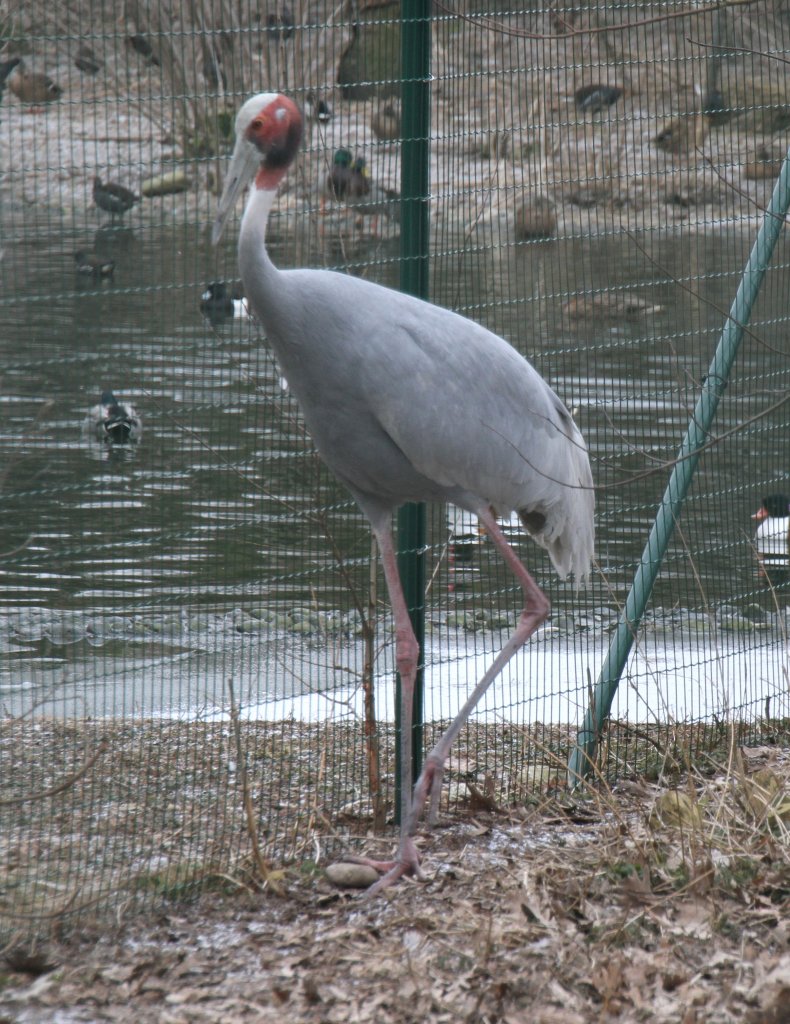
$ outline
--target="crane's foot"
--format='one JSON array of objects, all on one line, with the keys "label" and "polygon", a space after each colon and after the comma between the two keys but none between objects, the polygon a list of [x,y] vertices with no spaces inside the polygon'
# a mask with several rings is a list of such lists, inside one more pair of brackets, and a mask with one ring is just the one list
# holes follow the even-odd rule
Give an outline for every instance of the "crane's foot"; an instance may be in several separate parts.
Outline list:
[{"label": "crane's foot", "polygon": [[357,856],[347,858],[351,862],[370,867],[379,872],[382,876],[366,890],[366,895],[371,895],[388,887],[404,876],[412,875],[421,881],[425,881],[426,877],[420,866],[420,859],[415,843],[411,837],[406,837],[401,841],[396,858],[388,861],[383,861]]}]

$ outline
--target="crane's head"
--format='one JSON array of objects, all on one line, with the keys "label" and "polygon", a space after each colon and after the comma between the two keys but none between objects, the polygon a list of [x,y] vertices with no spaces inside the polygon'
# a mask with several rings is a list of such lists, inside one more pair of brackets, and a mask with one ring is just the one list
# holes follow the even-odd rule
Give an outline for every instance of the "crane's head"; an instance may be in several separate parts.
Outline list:
[{"label": "crane's head", "polygon": [[295,157],[302,138],[303,118],[296,104],[282,93],[260,93],[248,99],[239,110],[235,123],[236,141],[212,233],[212,240],[215,245],[220,240],[225,225],[239,195],[254,177],[256,188],[274,190]]}]

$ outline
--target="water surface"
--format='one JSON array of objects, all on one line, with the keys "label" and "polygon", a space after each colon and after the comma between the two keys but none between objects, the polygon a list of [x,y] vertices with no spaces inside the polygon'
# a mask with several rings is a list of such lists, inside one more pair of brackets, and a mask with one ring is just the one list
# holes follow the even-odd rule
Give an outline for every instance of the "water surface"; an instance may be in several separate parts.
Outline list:
[{"label": "water surface", "polygon": [[[3,648],[0,688],[10,701],[37,699],[68,714],[219,701],[229,674],[245,690],[281,695],[332,684],[361,668],[354,599],[368,601],[369,533],[349,498],[321,465],[301,427],[301,417],[254,322],[207,323],[197,307],[206,280],[234,274],[232,243],[216,259],[201,225],[156,231],[102,231],[91,242],[117,262],[115,279],[102,285],[76,281],[71,252],[86,245],[84,234],[21,237],[3,251],[0,314],[0,642]],[[615,238],[471,249],[463,238],[433,261],[432,296],[488,324],[525,352],[568,404],[589,442],[598,491],[598,573],[580,596],[553,577],[545,554],[524,540],[521,550],[555,604],[555,624],[583,644],[583,630],[605,633],[627,591],[669,470],[713,351],[751,240],[747,233],[721,230],[708,236],[648,236],[637,245]],[[655,593],[652,613],[695,619],[724,605],[771,610],[772,602],[756,579],[750,517],[763,494],[788,488],[788,406],[764,413],[790,390],[786,329],[787,253],[782,245],[723,401],[715,430],[720,440],[704,459]],[[456,656],[457,613],[482,612],[478,650],[498,645],[498,629],[519,607],[511,580],[483,543],[467,564],[449,562],[445,510],[429,511],[429,615],[437,658]],[[274,250],[280,261],[325,264],[344,254],[376,280],[397,284],[397,239],[315,250],[286,236]],[[143,418],[143,439],[135,446],[111,449],[84,436],[84,418],[104,387],[133,402]]]}]

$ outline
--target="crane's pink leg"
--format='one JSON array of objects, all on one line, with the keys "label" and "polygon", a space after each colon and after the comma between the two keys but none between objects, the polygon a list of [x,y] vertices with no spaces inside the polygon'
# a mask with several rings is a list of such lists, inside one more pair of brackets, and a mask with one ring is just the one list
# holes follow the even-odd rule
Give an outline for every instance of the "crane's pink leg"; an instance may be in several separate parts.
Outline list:
[{"label": "crane's pink leg", "polygon": [[384,877],[370,889],[382,887],[404,874],[414,874],[420,878],[424,877],[420,869],[417,850],[406,824],[410,817],[412,782],[412,726],[414,690],[419,658],[419,646],[414,633],[401,584],[390,524],[373,527],[381,554],[382,564],[394,618],[396,637],[396,665],[400,678],[400,759],[401,781],[401,838],[396,860],[378,861],[360,857],[352,858],[354,862],[368,865],[383,873]]},{"label": "crane's pink leg", "polygon": [[444,766],[451,746],[477,704],[493,681],[517,652],[548,616],[550,609],[549,602],[507,541],[490,509],[480,509],[477,513],[492,540],[513,572],[522,588],[525,602],[517,627],[468,698],[456,717],[427,757],[421,774],[415,785],[408,814],[402,821],[400,846],[395,861],[379,864],[369,861],[380,870],[386,870],[386,874],[368,889],[368,894],[385,888],[406,873],[421,874],[412,837],[415,833],[429,794],[431,802],[429,817],[434,815],[437,809]]}]

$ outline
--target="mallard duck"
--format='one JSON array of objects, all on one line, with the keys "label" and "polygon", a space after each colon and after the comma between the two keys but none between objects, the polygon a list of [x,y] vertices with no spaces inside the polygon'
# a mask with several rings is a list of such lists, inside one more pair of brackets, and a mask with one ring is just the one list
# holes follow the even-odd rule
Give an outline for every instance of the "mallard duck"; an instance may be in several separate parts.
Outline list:
[{"label": "mallard duck", "polygon": [[75,266],[77,274],[81,276],[90,276],[94,278],[112,278],[114,274],[114,270],[115,264],[113,260],[102,258],[93,253],[80,250],[74,253]]},{"label": "mallard duck", "polygon": [[546,197],[538,196],[526,200],[517,207],[515,212],[514,227],[516,239],[521,241],[528,240],[550,238],[556,233],[557,219],[554,203]]},{"label": "mallard duck", "polygon": [[75,62],[75,66],[81,71],[91,76],[96,75],[103,66],[103,62],[97,58],[92,49],[86,45],[82,45],[79,50]]},{"label": "mallard duck", "polygon": [[63,94],[63,89],[44,73],[27,70],[23,60],[18,60],[7,80],[8,87],[23,104],[35,107],[58,100]]},{"label": "mallard duck", "polygon": [[775,585],[787,579],[788,567],[788,530],[790,526],[790,498],[785,494],[772,494],[762,498],[760,509],[750,518],[758,524],[753,543],[757,553],[760,576],[764,578],[768,584]]},{"label": "mallard duck", "polygon": [[[355,194],[348,202],[359,218],[366,217],[374,218],[371,230],[376,235],[378,216],[382,215],[396,222],[400,222],[400,197],[397,191],[380,186],[370,178],[365,158],[359,156],[352,162],[351,170],[355,184]],[[359,182],[364,182],[367,190],[363,191]]]},{"label": "mallard duck", "polygon": [[211,321],[219,321],[229,318],[250,318],[249,308],[243,294],[243,289],[240,281],[230,288],[224,281],[216,281],[208,284],[202,294],[199,308],[202,314]]},{"label": "mallard duck", "polygon": [[305,113],[309,119],[321,123],[327,123],[333,118],[333,114],[328,104],[322,99],[318,97],[312,91],[307,93],[305,100]]},{"label": "mallard duck", "polygon": [[116,216],[122,216],[138,202],[140,201],[140,197],[124,186],[113,183],[102,183],[101,178],[97,175],[93,181],[92,195],[95,205],[104,211],[110,213],[114,222]]},{"label": "mallard duck", "polygon": [[326,198],[350,204],[356,200],[368,195],[370,191],[370,183],[364,172],[364,160],[361,170],[348,149],[341,148],[334,153],[332,166],[327,177],[325,191]]},{"label": "mallard duck", "polygon": [[96,439],[107,444],[124,444],[138,441],[142,434],[142,424],[139,415],[131,404],[119,402],[111,390],[106,390],[102,393],[99,403],[89,411],[88,422]]},{"label": "mallard duck", "polygon": [[615,104],[625,92],[621,87],[597,83],[579,87],[574,93],[574,100],[577,107],[580,111],[592,113],[598,112]]},{"label": "mallard duck", "polygon": [[370,125],[373,132],[377,139],[384,142],[392,142],[400,140],[401,134],[401,118],[393,105],[389,103],[377,109],[371,118]]}]

